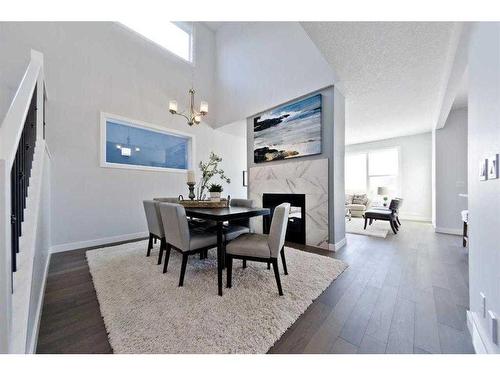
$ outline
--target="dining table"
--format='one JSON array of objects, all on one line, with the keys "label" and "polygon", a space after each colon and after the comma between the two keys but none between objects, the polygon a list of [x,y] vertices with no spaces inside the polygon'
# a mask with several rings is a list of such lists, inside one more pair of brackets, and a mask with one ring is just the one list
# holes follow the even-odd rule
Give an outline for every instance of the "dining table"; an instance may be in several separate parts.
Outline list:
[{"label": "dining table", "polygon": [[217,243],[217,272],[218,292],[219,296],[223,295],[222,287],[224,260],[225,255],[224,252],[224,222],[241,219],[245,219],[253,217],[270,215],[270,209],[268,208],[231,207],[219,208],[191,208],[185,207],[187,217],[209,220],[216,223]]}]

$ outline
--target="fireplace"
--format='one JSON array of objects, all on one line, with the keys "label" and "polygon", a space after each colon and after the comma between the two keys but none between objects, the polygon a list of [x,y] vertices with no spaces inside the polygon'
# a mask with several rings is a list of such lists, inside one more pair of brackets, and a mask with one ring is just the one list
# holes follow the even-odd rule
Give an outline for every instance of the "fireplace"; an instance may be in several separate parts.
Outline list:
[{"label": "fireplace", "polygon": [[305,201],[306,199],[305,194],[277,193],[263,193],[262,197],[263,207],[269,208],[271,212],[269,216],[264,216],[263,225],[263,232],[268,234],[269,232],[271,220],[274,212],[274,208],[283,203],[290,203],[291,207],[286,235],[286,241],[293,242],[299,244],[306,244],[306,214]]}]

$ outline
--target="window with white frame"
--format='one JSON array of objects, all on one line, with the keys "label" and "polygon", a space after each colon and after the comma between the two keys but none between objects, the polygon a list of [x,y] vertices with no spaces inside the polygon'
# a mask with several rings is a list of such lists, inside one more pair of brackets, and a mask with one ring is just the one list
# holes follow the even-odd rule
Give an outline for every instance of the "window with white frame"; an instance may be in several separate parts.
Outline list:
[{"label": "window with white frame", "polygon": [[389,196],[395,196],[399,195],[399,148],[385,148],[353,153],[346,153],[345,158],[345,183],[346,193],[354,194],[355,193],[366,193],[372,197],[377,196],[377,191],[379,187],[387,187]]},{"label": "window with white frame", "polygon": [[346,193],[352,194],[359,193],[363,193],[367,191],[367,161],[365,153],[354,153],[352,154],[346,153],[345,158],[345,185]]},{"label": "window with white frame", "polygon": [[150,40],[166,49],[185,60],[189,62],[193,62],[193,32],[192,25],[184,22],[169,22],[143,21],[137,20],[139,21],[128,21],[123,24]]},{"label": "window with white frame", "polygon": [[190,169],[192,162],[192,136],[172,130],[134,120],[127,119],[120,116],[101,113],[101,166],[122,168],[184,171]]}]

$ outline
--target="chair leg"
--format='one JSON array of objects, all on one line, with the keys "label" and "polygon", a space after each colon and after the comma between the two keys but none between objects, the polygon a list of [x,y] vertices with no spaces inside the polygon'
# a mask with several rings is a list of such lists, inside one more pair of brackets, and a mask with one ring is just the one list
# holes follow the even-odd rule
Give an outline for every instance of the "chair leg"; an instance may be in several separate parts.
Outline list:
[{"label": "chair leg", "polygon": [[158,243],[157,242],[157,239],[155,237],[154,239],[154,244]]},{"label": "chair leg", "polygon": [[246,268],[247,266],[247,262],[245,258],[242,262],[243,262],[242,265],[243,268]]},{"label": "chair leg", "polygon": [[171,249],[171,245],[169,244],[166,245],[166,250],[165,261],[163,269],[163,273],[166,273],[167,271],[169,260]]},{"label": "chair leg", "polygon": [[267,262],[267,268],[269,271],[271,263],[269,262]]},{"label": "chair leg", "polygon": [[399,217],[396,217],[397,222],[400,227],[401,225],[401,221],[400,223]]},{"label": "chair leg", "polygon": [[278,267],[278,263],[277,258],[273,258],[271,261],[272,263],[275,276],[278,289],[280,297],[281,296],[283,295],[283,293],[280,278]]},{"label": "chair leg", "polygon": [[226,259],[226,263],[227,271],[226,269],[227,275],[227,281],[226,286],[227,288],[231,288],[232,286],[232,269],[233,259],[231,255],[229,254],[228,253]]},{"label": "chair leg", "polygon": [[160,248],[159,255],[157,265],[160,265],[162,262],[164,248],[166,247],[166,241],[163,239],[162,238],[160,244]]},{"label": "chair leg", "polygon": [[393,221],[391,220],[389,220],[391,228],[394,234],[397,234],[397,230],[395,226]]},{"label": "chair leg", "polygon": [[283,265],[284,273],[286,275],[288,275],[287,267],[285,257],[284,247],[283,247],[280,252],[281,253],[281,257]]},{"label": "chair leg", "polygon": [[364,221],[365,219],[364,224],[364,229],[366,230],[368,220],[365,216]]},{"label": "chair leg", "polygon": [[374,220],[370,218],[369,221],[369,225],[372,225],[373,221]]},{"label": "chair leg", "polygon": [[149,257],[151,252],[151,250],[153,246],[153,236],[150,232],[149,238],[147,252],[147,257]]},{"label": "chair leg", "polygon": [[188,258],[188,254],[184,253],[183,254],[182,263],[181,267],[181,271],[179,281],[179,287],[182,287],[183,285],[184,279],[187,263]]}]

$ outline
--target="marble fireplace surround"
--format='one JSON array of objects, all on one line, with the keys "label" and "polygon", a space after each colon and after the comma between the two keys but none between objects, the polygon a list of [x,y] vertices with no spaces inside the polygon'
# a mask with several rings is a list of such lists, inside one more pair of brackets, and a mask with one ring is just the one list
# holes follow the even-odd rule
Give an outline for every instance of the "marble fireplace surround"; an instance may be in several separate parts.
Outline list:
[{"label": "marble fireplace surround", "polygon": [[[249,198],[254,200],[258,206],[262,206],[262,197],[264,193],[278,193],[305,194],[306,202],[306,244],[319,247],[328,248],[329,236],[328,201],[328,158],[311,160],[287,162],[282,164],[268,164],[251,167],[249,171]],[[262,233],[262,218],[256,218],[252,220],[253,230],[257,233]]]}]

